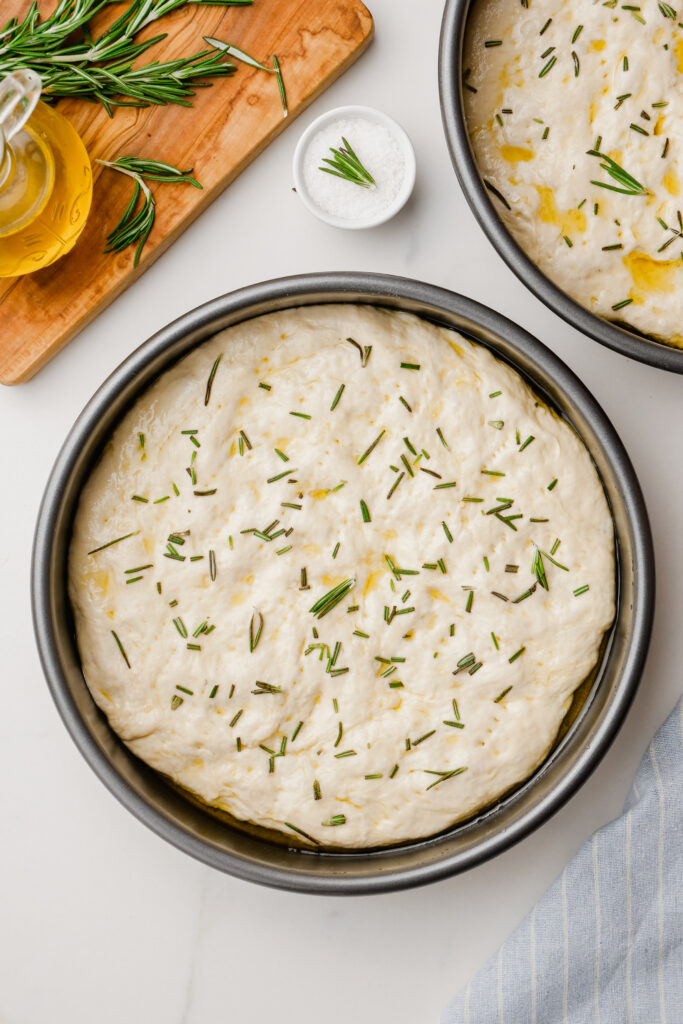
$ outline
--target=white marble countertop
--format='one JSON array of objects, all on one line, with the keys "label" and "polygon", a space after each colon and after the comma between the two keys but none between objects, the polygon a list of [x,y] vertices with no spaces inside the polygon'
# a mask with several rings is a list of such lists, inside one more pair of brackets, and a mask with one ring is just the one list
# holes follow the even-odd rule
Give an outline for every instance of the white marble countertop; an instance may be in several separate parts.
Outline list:
[{"label": "white marble countertop", "polygon": [[[0,753],[3,823],[0,851],[0,1021],[5,1024],[208,1024],[221,1021],[346,1024],[435,1022],[444,1002],[498,946],[593,830],[619,811],[641,753],[680,692],[683,634],[680,628],[683,480],[680,470],[681,378],[627,360],[580,335],[540,304],[508,271],[474,222],[452,172],[440,122],[436,66],[441,4],[369,0],[376,20],[376,40],[359,62],[269,148],[156,264],[29,384],[0,393],[0,608]],[[314,897],[271,891],[215,873],[172,848],[141,825],[109,795],[73,746],[48,695],[35,650],[29,609],[29,561],[34,520],[50,466],[74,418],[101,381],[130,351],[160,327],[192,307],[239,286],[280,275],[326,270],[360,269],[415,277],[471,295],[513,318],[555,350],[589,386],[611,417],[631,454],[649,506],[658,561],[658,609],[651,651],[641,688],[623,730],[598,770],[568,805],[530,838],[483,867],[426,888],[390,895],[346,899]],[[291,191],[290,163],[299,133],[324,109],[346,102],[377,106],[402,122],[417,148],[418,180],[414,198],[393,222],[369,232],[343,232],[316,222]]]}]

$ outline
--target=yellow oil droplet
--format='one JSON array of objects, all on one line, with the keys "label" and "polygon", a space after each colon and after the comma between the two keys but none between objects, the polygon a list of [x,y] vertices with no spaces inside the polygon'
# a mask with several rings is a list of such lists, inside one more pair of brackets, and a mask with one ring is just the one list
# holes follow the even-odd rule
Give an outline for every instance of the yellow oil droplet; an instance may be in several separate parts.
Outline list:
[{"label": "yellow oil droplet", "polygon": [[558,228],[561,234],[570,235],[574,232],[584,232],[586,228],[586,217],[582,210],[574,209],[566,211],[560,211],[557,206],[553,192],[548,186],[536,186],[540,201],[538,214],[541,221],[552,224]]},{"label": "yellow oil droplet", "polygon": [[674,170],[671,167],[664,175],[662,179],[662,184],[671,196],[678,196],[680,193],[680,182]]},{"label": "yellow oil droplet", "polygon": [[384,574],[383,572],[375,571],[368,574],[362,591],[364,598],[372,590],[374,589],[382,578]]},{"label": "yellow oil droplet", "polygon": [[393,529],[389,529],[384,532],[383,536],[384,540],[389,541],[396,539],[398,536],[398,532]]},{"label": "yellow oil droplet", "polygon": [[322,579],[323,583],[327,586],[332,587],[336,586],[343,581],[344,577],[337,575],[323,574]]},{"label": "yellow oil droplet", "polygon": [[317,543],[312,542],[307,544],[303,545],[302,549],[305,555],[310,556],[320,555],[322,550]]},{"label": "yellow oil droplet", "polygon": [[232,605],[237,606],[244,604],[246,600],[246,596],[242,591],[238,591],[231,595],[230,602]]},{"label": "yellow oil droplet", "polygon": [[508,145],[503,145],[501,148],[501,154],[504,160],[510,163],[527,162],[532,160],[535,155],[533,150],[524,147]]},{"label": "yellow oil droplet", "polygon": [[252,584],[254,580],[254,574],[250,574],[243,578],[243,582],[244,582],[248,585]]},{"label": "yellow oil droplet", "polygon": [[637,301],[642,302],[644,297],[653,292],[657,293],[668,292],[676,286],[676,276],[683,267],[683,263],[679,260],[657,260],[643,253],[632,252],[623,257],[624,264],[630,272],[634,285],[634,290],[630,297]]},{"label": "yellow oil droplet", "polygon": [[660,114],[657,119],[657,120],[653,129],[653,134],[658,135],[662,134],[664,128],[665,114]]},{"label": "yellow oil droplet", "polygon": [[99,691],[102,696],[107,700],[111,702],[112,702],[112,699],[110,695],[106,690],[100,689]]},{"label": "yellow oil droplet", "polygon": [[112,621],[114,618],[115,612],[113,608],[107,611],[108,618],[109,617]]},{"label": "yellow oil droplet", "polygon": [[154,548],[154,538],[146,536],[143,540],[143,544],[146,554],[151,554]]},{"label": "yellow oil droplet", "polygon": [[103,597],[108,591],[110,582],[109,573],[105,570],[99,570],[85,575],[84,580],[86,587],[90,581],[99,591]]},{"label": "yellow oil droplet", "polygon": [[449,339],[448,343],[454,352],[460,357],[464,357],[464,352],[461,346]]},{"label": "yellow oil droplet", "polygon": [[249,397],[245,396],[240,399],[238,404],[238,408],[246,407],[250,405],[252,400]]},{"label": "yellow oil droplet", "polygon": [[391,706],[391,710],[397,710],[401,707],[402,703],[402,699],[400,698],[399,698],[396,703]]},{"label": "yellow oil droplet", "polygon": [[674,48],[677,60],[677,70],[683,74],[683,39],[679,39],[676,44]]},{"label": "yellow oil droplet", "polygon": [[236,442],[233,440],[231,443],[229,451],[230,456],[234,456],[236,451]]},{"label": "yellow oil droplet", "polygon": [[605,40],[601,39],[590,40],[589,49],[595,52],[600,52],[604,50],[606,45]]},{"label": "yellow oil droplet", "polygon": [[315,500],[321,500],[328,496],[330,492],[330,489],[316,489],[308,492],[310,497],[311,497]]},{"label": "yellow oil droplet", "polygon": [[428,592],[431,597],[435,600],[444,601],[442,602],[450,603],[450,598],[441,591],[435,588],[430,588]]}]

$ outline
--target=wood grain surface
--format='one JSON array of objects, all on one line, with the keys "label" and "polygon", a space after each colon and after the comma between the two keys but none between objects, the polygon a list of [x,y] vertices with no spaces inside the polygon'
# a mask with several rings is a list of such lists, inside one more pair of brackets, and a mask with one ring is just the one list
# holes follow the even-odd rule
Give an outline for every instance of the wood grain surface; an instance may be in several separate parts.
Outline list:
[{"label": "wood grain surface", "polygon": [[[191,110],[177,106],[117,109],[111,120],[100,107],[80,100],[62,100],[56,106],[77,128],[93,161],[94,195],[89,220],[73,251],[43,270],[21,278],[0,280],[0,383],[13,385],[28,379],[137,278],[292,120],[300,113],[362,53],[373,35],[372,17],[360,0],[256,0],[253,6],[240,8],[188,7],[149,27],[147,33],[169,32],[165,40],[148,51],[148,59],[167,59],[204,50],[203,34],[235,44],[265,64],[276,53],[281,63],[290,114],[284,119],[275,77],[242,64],[231,78],[216,80],[210,88],[198,89]],[[133,248],[118,254],[103,254],[105,236],[120,218],[131,193],[131,181],[94,163],[97,158],[112,160],[125,154],[163,160],[183,169],[192,167],[204,190],[185,185],[159,185],[155,225],[137,268],[133,269]],[[29,4],[16,0],[2,0],[2,20],[24,13]]]}]

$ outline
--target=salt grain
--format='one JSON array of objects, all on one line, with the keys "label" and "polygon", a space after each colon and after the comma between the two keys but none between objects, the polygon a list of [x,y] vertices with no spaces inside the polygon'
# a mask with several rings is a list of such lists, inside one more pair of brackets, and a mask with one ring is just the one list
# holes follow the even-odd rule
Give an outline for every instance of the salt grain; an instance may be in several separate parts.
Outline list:
[{"label": "salt grain", "polygon": [[[403,152],[394,134],[384,125],[361,117],[339,119],[322,128],[310,140],[303,158],[303,178],[310,199],[323,213],[348,221],[371,221],[394,203],[405,178],[406,164]],[[347,180],[322,172],[323,158],[332,158],[330,151],[343,145],[342,137],[346,138],[363,165],[375,180],[377,186],[365,188]]]}]

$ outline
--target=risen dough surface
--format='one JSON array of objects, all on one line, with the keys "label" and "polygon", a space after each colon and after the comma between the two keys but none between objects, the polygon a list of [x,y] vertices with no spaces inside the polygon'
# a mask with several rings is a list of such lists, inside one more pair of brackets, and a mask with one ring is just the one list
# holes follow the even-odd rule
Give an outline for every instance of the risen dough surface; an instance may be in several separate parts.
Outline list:
[{"label": "risen dough surface", "polygon": [[[407,315],[365,307],[327,305],[290,310],[241,323],[199,347],[161,377],[123,418],[83,491],[70,552],[70,588],[84,673],[94,699],[132,752],[200,797],[238,817],[296,836],[295,828],[322,844],[364,847],[433,834],[486,805],[532,772],[547,754],[575,689],[590,671],[614,612],[613,523],[589,453],[571,429],[541,404],[516,372],[464,337]],[[346,579],[356,582],[340,602],[319,618],[309,609]],[[206,405],[207,381],[219,357]]]},{"label": "risen dough surface", "polygon": [[[683,31],[673,8],[653,0],[638,5],[530,0],[527,6],[505,0],[477,0],[469,23],[465,52],[465,102],[468,127],[480,173],[504,197],[509,209],[496,197],[491,200],[513,236],[542,271],[581,305],[605,319],[622,321],[675,346],[683,346],[683,263],[681,259],[683,166]],[[643,194],[629,195],[611,190],[622,187],[590,152],[596,150],[610,157],[642,187]]]}]

